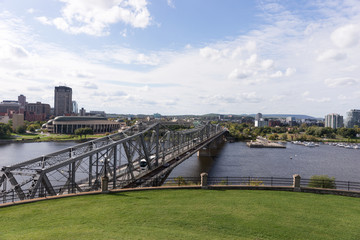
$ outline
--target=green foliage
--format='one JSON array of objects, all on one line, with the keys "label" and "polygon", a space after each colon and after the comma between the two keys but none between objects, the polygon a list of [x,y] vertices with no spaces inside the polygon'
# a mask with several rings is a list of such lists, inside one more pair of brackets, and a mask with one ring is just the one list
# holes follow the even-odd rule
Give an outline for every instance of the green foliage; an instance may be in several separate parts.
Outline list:
[{"label": "green foliage", "polygon": [[337,133],[343,137],[346,138],[355,138],[356,136],[356,129],[352,128],[339,128],[338,130],[337,128]]},{"label": "green foliage", "polygon": [[264,185],[263,181],[255,179],[256,180],[250,180],[250,181],[246,183],[246,185],[253,186],[264,186]]},{"label": "green foliage", "polygon": [[86,135],[90,135],[93,134],[93,129],[86,127],[88,128],[79,128],[75,130],[74,134],[80,136],[81,139],[83,135],[84,135],[86,139]]},{"label": "green foliage", "polygon": [[27,131],[34,132],[35,132],[36,129],[40,129],[41,127],[41,125],[37,122],[33,122],[35,123],[29,124],[27,126]]},{"label": "green foliage", "polygon": [[183,177],[181,176],[174,178],[174,183],[175,181],[176,185],[180,186],[183,185],[187,185],[187,183]]},{"label": "green foliage", "polygon": [[323,188],[336,189],[335,178],[333,177],[330,178],[328,175],[314,175],[312,176],[311,177],[308,186],[311,187],[319,188]]},{"label": "green foliage", "polygon": [[288,139],[288,134],[284,133],[286,134],[282,134],[280,139],[284,141],[287,141]]},{"label": "green foliage", "polygon": [[275,134],[272,134],[269,136],[269,140],[278,140],[279,138],[279,136],[276,132]]},{"label": "green foliage", "polygon": [[26,129],[27,129],[25,125],[17,127],[15,132],[19,134],[23,134],[26,133]]},{"label": "green foliage", "polygon": [[6,138],[10,137],[11,133],[11,129],[9,125],[8,124],[0,123],[0,138]]}]

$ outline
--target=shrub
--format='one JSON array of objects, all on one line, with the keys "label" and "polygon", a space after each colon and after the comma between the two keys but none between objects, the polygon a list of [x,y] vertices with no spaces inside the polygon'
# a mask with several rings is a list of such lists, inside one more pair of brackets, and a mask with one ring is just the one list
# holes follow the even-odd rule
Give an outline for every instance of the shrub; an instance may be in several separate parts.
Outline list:
[{"label": "shrub", "polygon": [[16,128],[16,133],[21,134],[27,133],[26,132],[26,126],[24,125],[25,126],[20,126]]},{"label": "shrub", "polygon": [[263,181],[257,180],[252,180],[247,184],[250,186],[263,186],[264,185]]},{"label": "shrub", "polygon": [[177,177],[174,179],[174,181],[178,186],[183,185],[187,185],[187,183],[183,177],[181,176]]},{"label": "shrub", "polygon": [[323,188],[336,189],[335,178],[333,177],[330,178],[328,175],[315,175],[311,176],[308,186],[308,187]]}]

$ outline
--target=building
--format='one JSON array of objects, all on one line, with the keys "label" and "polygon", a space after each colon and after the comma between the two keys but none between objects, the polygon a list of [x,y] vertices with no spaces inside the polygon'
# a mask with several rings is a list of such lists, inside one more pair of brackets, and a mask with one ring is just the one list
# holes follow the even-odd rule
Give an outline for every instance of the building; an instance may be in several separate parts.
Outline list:
[{"label": "building", "polygon": [[20,105],[20,111],[18,112],[23,113],[24,113],[26,104],[27,104],[26,99],[26,97],[25,96],[21,94],[21,95],[18,96],[18,102]]},{"label": "building", "polygon": [[20,113],[20,107],[21,107],[18,101],[4,100],[4,101],[0,103],[0,116],[10,116],[8,117],[12,118],[13,114]]},{"label": "building", "polygon": [[296,121],[295,117],[290,116],[286,118],[286,123],[290,126],[295,126],[296,125]]},{"label": "building", "polygon": [[25,107],[25,120],[30,121],[44,121],[50,118],[50,105],[39,102],[35,103],[27,103]]},{"label": "building", "polygon": [[64,134],[74,134],[75,130],[79,128],[84,128],[88,127],[92,129],[96,133],[101,133],[112,132],[119,129],[122,125],[119,123],[114,121],[110,121],[105,118],[101,117],[94,117],[72,116],[59,116],[54,119],[50,120],[42,126],[45,128],[51,133]]},{"label": "building", "polygon": [[338,128],[343,127],[343,116],[342,116],[338,114],[333,113],[325,116],[325,127],[330,127],[335,129]]},{"label": "building", "polygon": [[23,126],[25,125],[24,120],[24,114],[13,114],[12,120],[13,122],[13,126],[12,124],[13,130],[16,130],[18,127]]},{"label": "building", "polygon": [[80,111],[80,116],[85,116],[86,114],[86,110],[83,108],[81,108]]},{"label": "building", "polygon": [[54,104],[54,112],[55,116],[71,115],[73,112],[72,94],[72,90],[70,87],[62,86],[58,86],[60,87],[55,87]]},{"label": "building", "polygon": [[155,119],[159,119],[163,116],[162,115],[158,113],[154,113],[153,116]]},{"label": "building", "polygon": [[256,128],[257,127],[265,127],[269,126],[269,124],[268,119],[260,118],[259,120],[255,120],[254,124]]},{"label": "building", "polygon": [[73,107],[73,113],[77,115],[79,112],[78,105],[76,101],[72,101],[72,106],[73,104],[72,109]]},{"label": "building", "polygon": [[345,126],[348,128],[353,128],[355,125],[360,126],[360,110],[356,109],[353,109],[348,112],[347,111],[347,116]]},{"label": "building", "polygon": [[89,115],[91,116],[95,116],[106,117],[106,115],[105,111],[90,111]]},{"label": "building", "polygon": [[8,123],[10,119],[9,116],[0,116],[0,123],[8,124],[6,123]]},{"label": "building", "polygon": [[281,126],[281,121],[277,119],[269,119],[268,124],[269,127],[274,127]]},{"label": "building", "polygon": [[262,113],[257,113],[255,117],[255,120],[259,120],[258,121],[263,118],[263,117]]}]

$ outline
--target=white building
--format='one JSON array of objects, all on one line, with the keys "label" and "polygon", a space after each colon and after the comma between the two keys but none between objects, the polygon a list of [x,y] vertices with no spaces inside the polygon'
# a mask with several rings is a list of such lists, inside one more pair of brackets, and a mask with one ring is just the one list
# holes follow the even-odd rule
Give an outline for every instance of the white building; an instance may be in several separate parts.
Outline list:
[{"label": "white building", "polygon": [[343,127],[343,116],[340,115],[335,113],[333,113],[325,116],[325,127],[330,127],[335,129],[338,128]]}]

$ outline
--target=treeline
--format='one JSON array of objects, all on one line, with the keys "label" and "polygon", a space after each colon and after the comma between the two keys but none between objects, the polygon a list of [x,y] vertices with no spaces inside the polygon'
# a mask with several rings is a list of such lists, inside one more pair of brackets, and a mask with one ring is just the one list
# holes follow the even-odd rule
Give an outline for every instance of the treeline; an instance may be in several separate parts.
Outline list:
[{"label": "treeline", "polygon": [[44,122],[37,121],[35,122],[31,122],[25,121],[23,126],[20,126],[13,130],[12,125],[12,120],[10,120],[7,124],[1,123],[0,124],[0,138],[7,139],[5,138],[10,138],[10,137],[12,133],[23,134],[27,132],[28,131],[33,133],[34,132],[38,129],[41,129],[41,127]]},{"label": "treeline", "polygon": [[268,137],[271,140],[283,140],[312,141],[316,141],[320,140],[319,138],[335,139],[339,138],[354,139],[356,138],[357,134],[360,134],[360,129],[357,125],[353,128],[343,128],[333,129],[329,127],[307,126],[305,123],[300,126],[292,127],[254,127],[254,125],[246,123],[222,123],[221,125],[225,127],[229,130],[230,135],[240,141],[247,140],[254,140],[258,136]]}]

